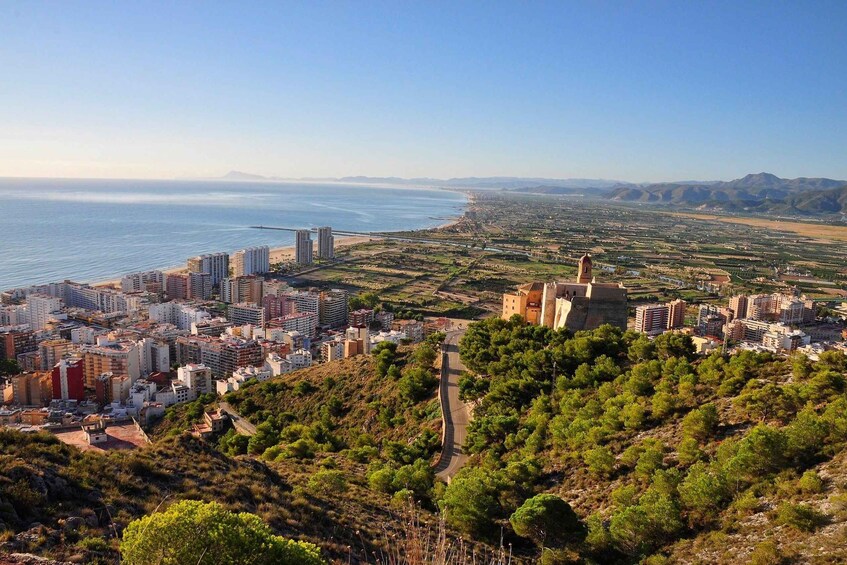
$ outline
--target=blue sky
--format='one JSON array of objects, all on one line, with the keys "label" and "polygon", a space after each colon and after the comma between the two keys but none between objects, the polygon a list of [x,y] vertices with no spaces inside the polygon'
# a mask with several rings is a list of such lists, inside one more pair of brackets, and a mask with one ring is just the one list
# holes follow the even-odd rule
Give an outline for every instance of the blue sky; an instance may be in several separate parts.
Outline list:
[{"label": "blue sky", "polygon": [[141,177],[217,176],[233,169],[285,177],[358,175],[595,177],[639,181],[736,178],[750,172],[769,171],[784,177],[823,176],[847,179],[847,43],[843,35],[847,2],[611,2],[179,2],[0,2],[0,176]]}]

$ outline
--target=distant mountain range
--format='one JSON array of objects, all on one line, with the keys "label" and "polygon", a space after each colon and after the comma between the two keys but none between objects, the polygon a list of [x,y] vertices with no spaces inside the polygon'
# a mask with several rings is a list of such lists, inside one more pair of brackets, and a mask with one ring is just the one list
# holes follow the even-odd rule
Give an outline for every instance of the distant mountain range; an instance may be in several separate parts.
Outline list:
[{"label": "distant mountain range", "polygon": [[806,178],[784,179],[770,173],[749,174],[742,178],[729,181],[685,181],[669,183],[632,183],[614,180],[573,178],[561,179],[514,177],[466,177],[449,179],[352,176],[337,178],[312,178],[288,179],[277,177],[269,177],[232,170],[221,179],[242,181],[281,180],[319,182],[339,182],[355,184],[386,184],[400,186],[431,187],[459,190],[505,190],[519,193],[580,196],[624,202],[647,203],[679,208],[694,208],[703,210],[768,214],[821,216],[822,215],[847,215],[847,181],[824,178]]},{"label": "distant mountain range", "polygon": [[224,180],[265,181],[281,181],[338,182],[356,184],[388,184],[406,186],[448,188],[463,189],[523,190],[529,187],[573,188],[582,191],[586,189],[608,189],[628,184],[622,181],[599,179],[560,179],[509,177],[470,177],[443,179],[424,177],[414,178],[362,176],[289,178],[257,175],[234,170],[219,178]]},{"label": "distant mountain range", "polygon": [[809,178],[783,179],[769,173],[758,173],[728,182],[698,183],[661,183],[642,186],[622,185],[614,188],[605,196],[611,200],[661,204],[677,207],[694,207],[711,210],[814,215],[847,213],[847,181],[824,178]]}]

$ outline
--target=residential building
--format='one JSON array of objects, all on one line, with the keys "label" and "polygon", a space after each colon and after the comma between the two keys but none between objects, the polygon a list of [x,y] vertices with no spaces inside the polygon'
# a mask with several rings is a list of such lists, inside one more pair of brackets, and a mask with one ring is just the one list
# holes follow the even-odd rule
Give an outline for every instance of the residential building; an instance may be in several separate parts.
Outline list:
[{"label": "residential building", "polygon": [[97,345],[83,345],[80,350],[84,364],[84,372],[86,387],[95,388],[95,378],[104,373],[111,372],[115,376],[127,376],[131,384],[141,376],[141,362],[139,348],[135,342],[128,340],[113,340],[105,336],[99,336]]},{"label": "residential building", "polygon": [[211,298],[213,285],[210,273],[194,272],[187,273],[187,298],[191,300],[208,300]]},{"label": "residential building", "polygon": [[207,336],[181,336],[176,339],[177,351],[177,362],[181,365],[186,365],[190,363],[202,364],[210,368],[214,377],[221,377],[230,374],[239,367],[263,364],[261,347],[256,341],[249,339],[243,339],[227,335],[223,335],[219,338]]},{"label": "residential building", "polygon": [[265,327],[265,309],[252,303],[243,302],[236,304],[230,304],[228,307],[227,319],[236,326],[247,324],[261,328]]},{"label": "residential building", "polygon": [[281,296],[294,300],[296,313],[312,313],[319,317],[320,313],[320,294],[315,292],[305,291],[292,291],[288,292],[284,292]]},{"label": "residential building", "polygon": [[25,406],[46,406],[52,400],[52,376],[51,372],[30,372],[11,377],[12,398],[14,404]]},{"label": "residential building", "polygon": [[657,304],[652,305],[643,305],[636,308],[635,330],[648,335],[659,335],[668,329],[670,309],[667,305]]},{"label": "residential building", "polygon": [[195,272],[206,273],[210,275],[212,287],[218,287],[222,279],[229,277],[229,255],[226,253],[216,253],[212,254],[205,254],[188,259],[187,266],[189,272]]},{"label": "residential building", "polygon": [[374,317],[375,321],[379,322],[383,329],[389,329],[394,320],[394,313],[384,310],[375,313]]},{"label": "residential building", "polygon": [[186,386],[194,391],[197,396],[208,393],[215,392],[212,373],[211,369],[201,364],[188,364],[179,368],[177,372],[177,379]]},{"label": "residential building", "polygon": [[345,337],[340,335],[333,339],[325,341],[321,344],[321,357],[324,362],[329,362],[344,358],[345,348]]},{"label": "residential building", "polygon": [[735,295],[730,298],[729,303],[729,308],[733,311],[734,317],[737,319],[742,318],[747,318],[748,299],[746,295]]},{"label": "residential building", "polygon": [[205,310],[199,307],[174,301],[150,305],[148,311],[149,319],[156,322],[172,324],[182,330],[190,330],[193,324],[211,320],[211,315]]},{"label": "residential building", "polygon": [[260,246],[247,248],[236,252],[230,256],[230,260],[232,267],[232,272],[235,277],[266,273],[270,271],[269,254],[269,246]]},{"label": "residential building", "polygon": [[678,299],[668,303],[669,312],[668,319],[668,329],[673,329],[685,327],[685,314],[687,305],[685,301]]},{"label": "residential building", "polygon": [[40,367],[41,370],[50,370],[65,356],[71,353],[74,349],[74,345],[71,341],[64,339],[50,339],[41,342],[38,347]]},{"label": "residential building", "polygon": [[63,359],[54,366],[51,373],[52,397],[55,400],[75,400],[81,402],[85,400],[83,361],[77,357],[73,359]]},{"label": "residential building", "polygon": [[325,260],[334,258],[334,238],[332,232],[332,228],[328,226],[317,228],[318,246],[318,257]]},{"label": "residential building", "polygon": [[310,230],[296,230],[295,255],[295,262],[302,265],[307,265],[313,263],[313,243]]},{"label": "residential building", "polygon": [[40,294],[32,294],[27,296],[26,305],[30,328],[35,331],[43,330],[51,320],[61,318],[60,313],[64,306],[63,299]]},{"label": "residential building", "polygon": [[121,289],[124,293],[141,292],[147,291],[150,284],[157,285],[159,289],[164,288],[164,274],[158,270],[139,272],[128,274],[122,277],[121,282]]},{"label": "residential building", "polygon": [[369,326],[374,320],[375,315],[373,309],[361,309],[350,312],[348,322],[350,326]]},{"label": "residential building", "polygon": [[404,333],[409,340],[414,343],[417,343],[423,340],[424,336],[423,326],[424,326],[423,322],[421,321],[409,319],[404,319],[400,320],[395,320],[392,324],[391,328],[396,331]]},{"label": "residential building", "polygon": [[171,348],[170,343],[164,340],[151,337],[146,337],[136,343],[139,347],[140,367],[140,372],[143,376],[158,372],[166,372],[170,370]]},{"label": "residential building", "polygon": [[25,330],[11,330],[0,333],[0,359],[8,359],[15,360],[20,354],[38,351],[38,345],[33,331]]},{"label": "residential building", "polygon": [[281,317],[296,312],[296,304],[291,298],[274,294],[265,294],[262,299],[262,306],[265,312],[265,320]]},{"label": "residential building", "polygon": [[223,279],[220,288],[221,300],[226,303],[230,303],[249,302],[258,304],[261,303],[263,292],[263,279],[254,275],[243,276]]},{"label": "residential building", "polygon": [[188,295],[189,281],[188,274],[182,273],[178,273],[176,274],[170,274],[166,275],[165,292],[170,300],[184,300],[188,299]]},{"label": "residential building", "polygon": [[341,289],[333,289],[319,294],[319,322],[321,326],[334,327],[340,327],[348,324],[348,292]]},{"label": "residential building", "polygon": [[[308,337],[315,336],[318,323],[318,317],[316,313],[302,312],[298,312],[267,321],[267,328],[272,329],[279,329],[286,333],[294,331],[299,332]],[[266,332],[268,339],[276,339],[270,334]]]}]

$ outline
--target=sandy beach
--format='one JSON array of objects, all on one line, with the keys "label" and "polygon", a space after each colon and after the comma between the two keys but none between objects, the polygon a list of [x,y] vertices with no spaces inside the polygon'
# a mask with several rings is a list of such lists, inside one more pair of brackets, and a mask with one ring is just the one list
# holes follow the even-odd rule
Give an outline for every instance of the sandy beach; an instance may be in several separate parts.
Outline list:
[{"label": "sandy beach", "polygon": [[[269,254],[271,264],[282,262],[291,261],[294,259],[295,246],[291,245],[271,249]],[[338,249],[373,240],[380,239],[378,236],[336,236],[335,248]],[[99,288],[109,287],[120,288],[120,279],[107,280],[91,283],[91,286]],[[160,269],[165,274],[179,274],[187,271],[187,266],[182,266]],[[454,223],[457,220],[453,220],[444,226]]]}]

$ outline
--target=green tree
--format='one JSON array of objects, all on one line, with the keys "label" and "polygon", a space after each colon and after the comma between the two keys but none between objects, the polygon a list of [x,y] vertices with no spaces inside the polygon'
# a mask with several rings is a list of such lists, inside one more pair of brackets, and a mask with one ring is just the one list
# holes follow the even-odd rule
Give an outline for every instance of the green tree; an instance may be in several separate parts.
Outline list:
[{"label": "green tree", "polygon": [[598,446],[585,452],[583,458],[589,469],[594,474],[603,477],[609,477],[614,470],[615,462],[615,457],[607,447],[603,446]]},{"label": "green tree", "polygon": [[686,436],[694,438],[701,442],[703,442],[714,435],[719,422],[717,410],[713,404],[709,403],[702,406],[698,409],[693,410],[687,414],[683,420],[682,425],[683,431]]},{"label": "green tree", "polygon": [[414,403],[424,399],[430,394],[439,380],[428,370],[420,367],[411,367],[406,370],[398,382],[398,388],[401,398],[410,403]]},{"label": "green tree", "polygon": [[575,541],[579,541],[584,535],[584,528],[579,518],[568,503],[559,497],[551,494],[539,494],[525,501],[511,516],[509,520],[514,530],[518,535],[531,539],[537,544],[547,547],[557,547]]},{"label": "green tree", "polygon": [[467,533],[481,535],[485,535],[489,533],[494,520],[500,515],[500,508],[497,498],[498,486],[495,478],[490,471],[481,468],[467,467],[455,476],[447,487],[439,504],[449,524]]},{"label": "green tree", "polygon": [[347,482],[345,474],[341,471],[332,469],[327,469],[318,471],[311,476],[308,482],[308,486],[312,491],[325,494],[338,494],[347,491]]},{"label": "green tree", "polygon": [[240,565],[316,565],[324,563],[317,547],[310,543],[293,541],[273,534],[269,527],[256,515],[245,513],[236,514],[228,511],[215,502],[207,503],[189,500],[175,503],[165,511],[140,518],[129,523],[124,532],[120,547],[123,563],[130,565],[157,565],[213,564],[224,563]]},{"label": "green tree", "polygon": [[279,442],[279,435],[270,422],[263,422],[256,427],[256,433],[248,440],[248,453],[255,455],[260,455],[267,449],[275,445]]}]

